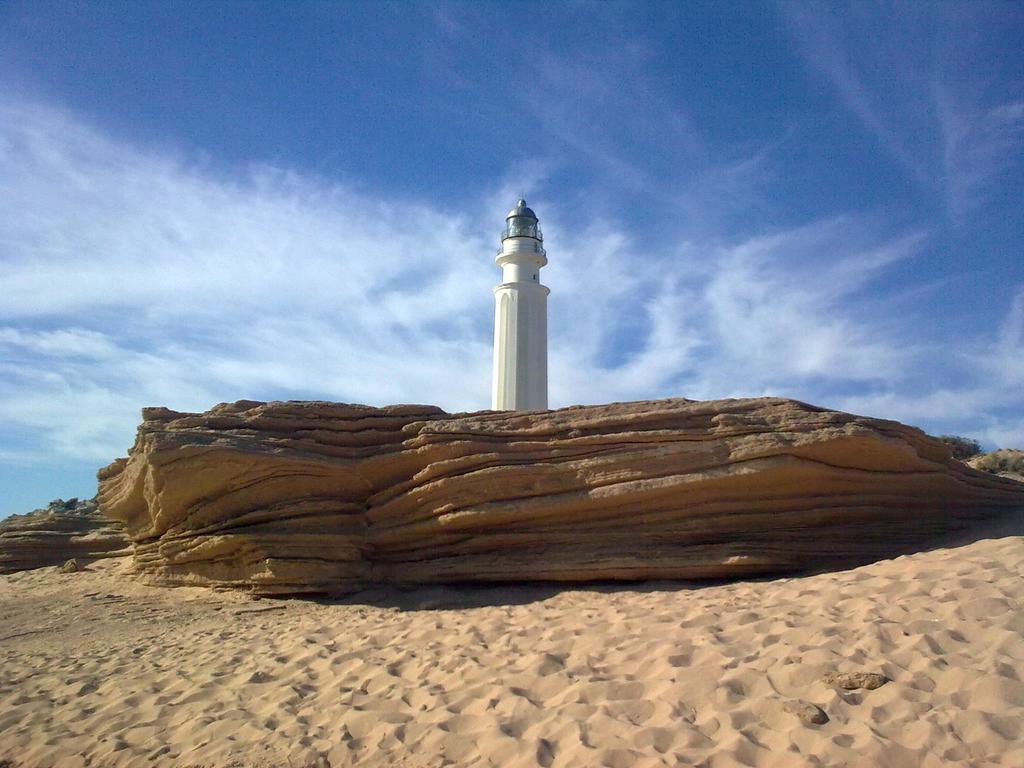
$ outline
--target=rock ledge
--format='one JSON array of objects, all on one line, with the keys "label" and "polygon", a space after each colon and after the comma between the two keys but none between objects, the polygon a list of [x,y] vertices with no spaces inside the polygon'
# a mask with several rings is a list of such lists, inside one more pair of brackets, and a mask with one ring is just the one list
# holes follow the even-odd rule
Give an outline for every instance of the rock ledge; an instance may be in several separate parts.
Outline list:
[{"label": "rock ledge", "polygon": [[775,398],[709,401],[663,400],[574,407],[535,413],[487,412],[451,415],[429,405],[399,405],[382,408],[322,402],[241,402],[219,405],[205,413],[178,413],[165,408],[147,408],[130,455],[100,471],[100,500],[102,512],[124,523],[134,545],[136,568],[156,583],[249,587],[259,593],[346,592],[382,583],[407,583],[729,578],[841,568],[910,551],[981,520],[1024,507],[1024,485],[955,462],[944,445],[914,428]]},{"label": "rock ledge", "polygon": [[99,511],[96,500],[81,501],[77,498],[68,500],[56,499],[44,509],[39,509],[24,515],[13,515],[0,522],[0,574],[63,564],[70,559],[77,559],[83,563],[93,559],[128,554],[130,545],[121,523],[104,517]]}]

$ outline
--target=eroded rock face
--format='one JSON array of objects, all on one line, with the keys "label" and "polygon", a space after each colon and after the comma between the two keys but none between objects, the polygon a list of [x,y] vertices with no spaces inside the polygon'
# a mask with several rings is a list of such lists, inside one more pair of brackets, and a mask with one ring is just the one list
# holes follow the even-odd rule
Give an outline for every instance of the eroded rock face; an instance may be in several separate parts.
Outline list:
[{"label": "eroded rock face", "polygon": [[263,593],[345,592],[377,583],[738,577],[844,567],[910,550],[978,520],[1024,506],[1024,485],[974,470],[952,459],[946,447],[914,428],[775,398],[710,401],[665,400],[576,407],[546,412],[449,414],[429,406],[370,407],[318,402],[222,404],[201,415],[146,408],[131,455],[100,471],[100,503],[105,514],[123,521],[134,543],[136,567],[155,582],[245,586]]},{"label": "eroded rock face", "polygon": [[81,501],[77,499],[63,500],[58,498],[46,507],[23,515],[13,515],[0,522],[0,574],[62,564],[72,558],[83,562],[94,559],[128,553],[130,544],[121,523],[104,517],[99,511],[96,500]]}]

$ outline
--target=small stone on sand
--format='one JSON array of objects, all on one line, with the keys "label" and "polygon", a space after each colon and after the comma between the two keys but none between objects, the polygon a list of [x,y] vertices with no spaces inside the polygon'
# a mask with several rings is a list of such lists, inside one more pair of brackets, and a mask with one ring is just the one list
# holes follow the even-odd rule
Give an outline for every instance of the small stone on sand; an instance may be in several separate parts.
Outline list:
[{"label": "small stone on sand", "polygon": [[879,673],[863,672],[840,672],[826,675],[822,680],[828,685],[832,685],[847,690],[856,690],[860,689],[875,690],[890,681],[887,677]]},{"label": "small stone on sand", "polygon": [[805,723],[810,724],[821,725],[828,722],[829,718],[823,709],[812,703],[800,700],[793,700],[785,702],[784,709],[797,717]]}]

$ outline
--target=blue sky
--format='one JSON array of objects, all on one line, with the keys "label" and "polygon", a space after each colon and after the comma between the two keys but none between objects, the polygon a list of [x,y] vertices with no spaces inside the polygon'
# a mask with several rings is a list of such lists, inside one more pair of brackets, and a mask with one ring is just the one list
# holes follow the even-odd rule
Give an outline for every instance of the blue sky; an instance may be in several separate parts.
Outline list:
[{"label": "blue sky", "polygon": [[143,405],[198,411],[232,399],[326,399],[367,403],[428,402],[455,411],[488,407],[495,256],[504,213],[524,194],[543,222],[549,261],[551,406],[629,399],[779,395],[977,438],[987,446],[1024,446],[1024,7],[1019,3],[260,3],[73,3],[7,0],[0,13],[0,515],[32,509],[57,496],[92,495],[95,470],[128,450]]}]

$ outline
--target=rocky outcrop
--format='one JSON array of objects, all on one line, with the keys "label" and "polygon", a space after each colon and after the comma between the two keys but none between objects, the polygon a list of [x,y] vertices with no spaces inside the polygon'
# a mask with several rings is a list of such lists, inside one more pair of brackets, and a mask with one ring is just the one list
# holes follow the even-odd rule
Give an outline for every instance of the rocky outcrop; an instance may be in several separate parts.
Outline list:
[{"label": "rocky outcrop", "polygon": [[737,577],[839,568],[911,550],[982,519],[1024,507],[1024,485],[972,469],[951,458],[948,448],[911,427],[774,398],[712,401],[665,400],[576,407],[537,413],[485,412],[452,416],[430,406],[371,407],[315,402],[222,404],[201,415],[146,408],[131,454],[100,471],[100,504],[105,514],[123,521],[134,544],[136,568],[155,582],[244,586],[263,593],[344,592],[376,583]]},{"label": "rocky outcrop", "polygon": [[96,500],[81,501],[77,499],[63,500],[58,498],[43,509],[39,509],[24,515],[14,515],[0,521],[0,574],[62,564],[73,558],[83,563],[93,559],[128,554],[130,544],[121,523],[104,517],[99,511]]}]

